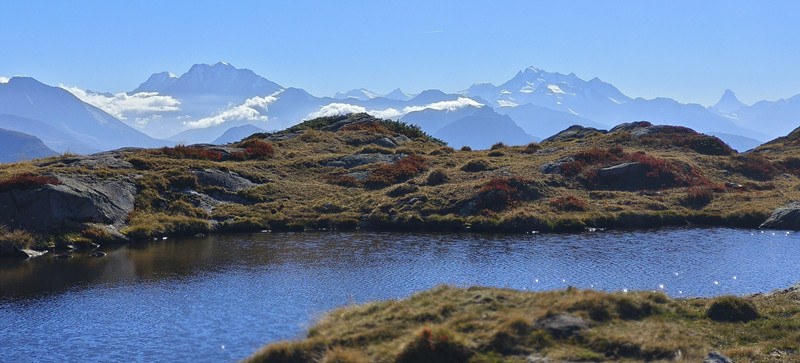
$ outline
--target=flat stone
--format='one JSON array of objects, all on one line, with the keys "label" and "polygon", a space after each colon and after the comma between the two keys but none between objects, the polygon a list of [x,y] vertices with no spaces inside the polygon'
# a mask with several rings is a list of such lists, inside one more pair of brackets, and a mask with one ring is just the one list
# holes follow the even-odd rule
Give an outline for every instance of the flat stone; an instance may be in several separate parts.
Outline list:
[{"label": "flat stone", "polygon": [[215,186],[223,188],[228,192],[236,192],[258,185],[242,177],[237,173],[229,171],[223,171],[215,169],[206,169],[204,170],[192,171],[197,176],[199,184],[206,186]]},{"label": "flat stone", "polygon": [[546,330],[555,338],[566,338],[578,334],[583,330],[589,328],[589,324],[583,318],[576,316],[564,314],[560,314],[541,319],[536,323],[537,327]]}]

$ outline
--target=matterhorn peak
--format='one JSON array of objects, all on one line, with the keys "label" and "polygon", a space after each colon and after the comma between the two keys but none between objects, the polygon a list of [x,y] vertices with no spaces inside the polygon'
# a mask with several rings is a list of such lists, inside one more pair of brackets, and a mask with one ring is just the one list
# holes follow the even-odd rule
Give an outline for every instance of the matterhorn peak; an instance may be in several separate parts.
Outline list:
[{"label": "matterhorn peak", "polygon": [[719,101],[713,106],[711,108],[717,111],[724,113],[732,113],[747,106],[739,100],[731,89],[726,89],[723,94]]}]

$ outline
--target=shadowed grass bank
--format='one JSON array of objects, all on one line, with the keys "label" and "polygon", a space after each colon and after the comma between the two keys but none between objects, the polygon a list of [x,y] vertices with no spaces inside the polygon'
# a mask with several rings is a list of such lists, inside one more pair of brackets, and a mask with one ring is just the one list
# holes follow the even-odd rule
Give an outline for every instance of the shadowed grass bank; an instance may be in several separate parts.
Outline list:
[{"label": "shadowed grass bank", "polygon": [[792,292],[744,298],[730,296],[699,299],[672,299],[659,292],[608,293],[571,288],[556,291],[530,292],[484,287],[459,288],[441,286],[403,300],[371,303],[337,309],[328,314],[309,329],[304,340],[270,344],[245,361],[254,362],[345,361],[396,362],[525,362],[529,357],[554,361],[702,361],[710,351],[719,351],[736,361],[800,361],[800,294]]}]

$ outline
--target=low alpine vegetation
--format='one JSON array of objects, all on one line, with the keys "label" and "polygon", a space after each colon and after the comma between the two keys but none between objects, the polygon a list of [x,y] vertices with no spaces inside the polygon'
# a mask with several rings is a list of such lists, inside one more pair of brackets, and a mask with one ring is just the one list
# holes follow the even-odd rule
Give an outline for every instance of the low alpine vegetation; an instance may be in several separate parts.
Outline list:
[{"label": "low alpine vegetation", "polygon": [[164,147],[158,150],[165,156],[177,159],[192,159],[205,160],[218,161],[222,160],[222,155],[219,151],[209,150],[199,147],[179,145],[174,147]]},{"label": "low alpine vegetation", "polygon": [[374,170],[365,180],[365,185],[372,187],[381,187],[398,183],[409,179],[415,176],[419,173],[427,168],[427,160],[422,155],[410,155],[391,164],[383,165]]},{"label": "low alpine vegetation", "polygon": [[33,175],[34,174],[26,173],[11,177],[5,180],[0,180],[0,192],[7,191],[13,189],[34,189],[48,184],[55,185],[60,184],[59,180],[54,177]]}]

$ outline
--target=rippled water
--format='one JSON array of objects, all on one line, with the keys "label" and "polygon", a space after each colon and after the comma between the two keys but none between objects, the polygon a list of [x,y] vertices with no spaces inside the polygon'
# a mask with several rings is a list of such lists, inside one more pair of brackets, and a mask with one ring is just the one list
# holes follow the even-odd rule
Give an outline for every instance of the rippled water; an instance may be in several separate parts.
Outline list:
[{"label": "rippled water", "polygon": [[655,231],[626,231],[564,235],[401,234],[397,233],[265,233],[163,241],[105,249],[109,256],[97,260],[84,255],[61,261],[48,256],[27,261],[0,260],[0,361],[234,361],[250,355],[264,343],[301,337],[306,328],[325,311],[336,306],[404,297],[439,284],[495,286],[532,290],[558,289],[572,286],[612,291],[627,289],[662,290],[673,297],[752,293],[786,287],[800,280],[800,234],[726,229],[670,229]]}]

